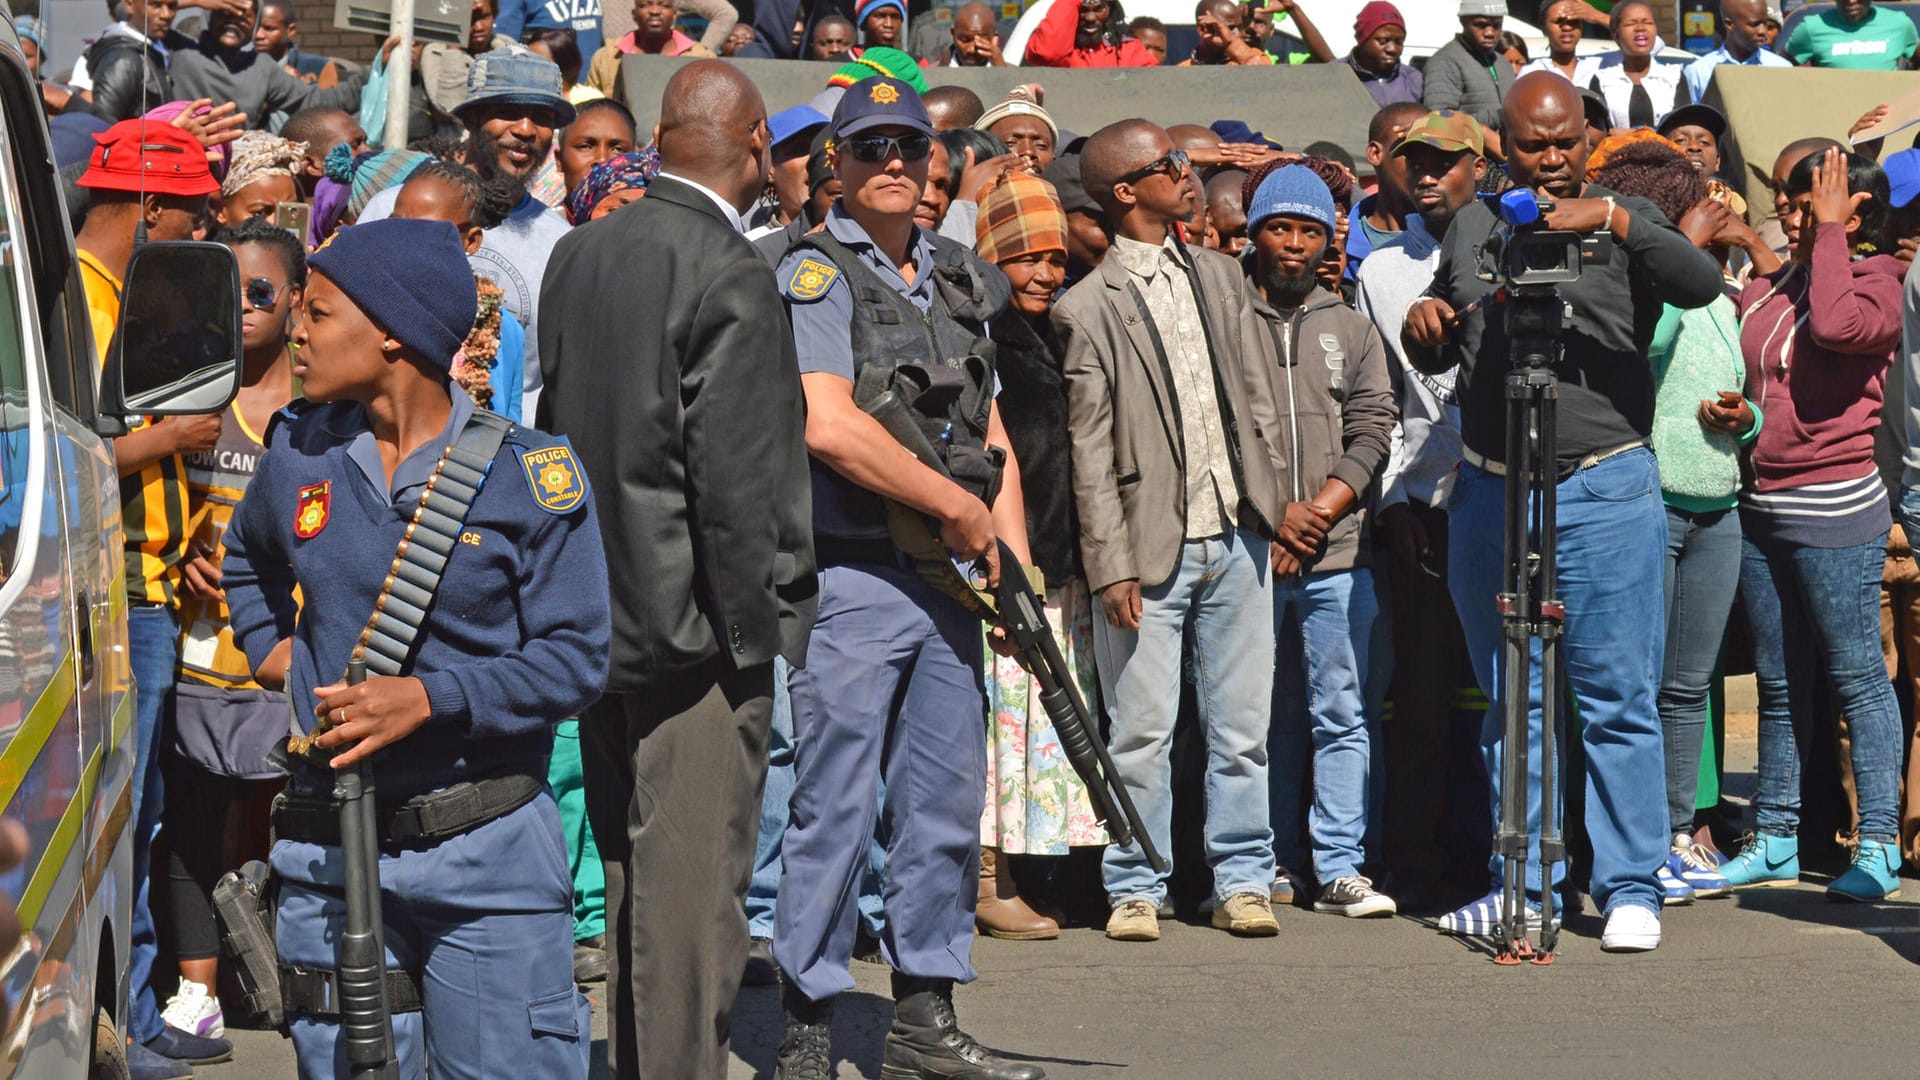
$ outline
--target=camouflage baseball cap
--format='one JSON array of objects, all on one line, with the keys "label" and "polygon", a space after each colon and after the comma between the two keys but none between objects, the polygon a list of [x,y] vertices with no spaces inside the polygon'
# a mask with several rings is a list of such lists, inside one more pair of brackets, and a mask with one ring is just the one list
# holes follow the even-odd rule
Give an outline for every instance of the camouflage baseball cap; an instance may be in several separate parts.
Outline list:
[{"label": "camouflage baseball cap", "polygon": [[1441,110],[1430,113],[1410,126],[1404,137],[1391,148],[1390,154],[1400,155],[1409,144],[1422,143],[1447,151],[1469,150],[1477,156],[1485,156],[1485,143],[1483,129],[1473,117],[1465,113],[1452,110]]}]

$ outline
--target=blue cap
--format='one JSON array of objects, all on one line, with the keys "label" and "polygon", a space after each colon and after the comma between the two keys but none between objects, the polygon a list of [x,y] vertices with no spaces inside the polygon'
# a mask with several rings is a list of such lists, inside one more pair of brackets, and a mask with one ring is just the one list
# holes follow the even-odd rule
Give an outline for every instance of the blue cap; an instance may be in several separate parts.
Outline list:
[{"label": "blue cap", "polygon": [[1888,180],[1890,189],[1890,204],[1896,208],[1904,208],[1920,194],[1920,149],[1908,149],[1891,154],[1881,163]]},{"label": "blue cap", "polygon": [[771,137],[770,144],[776,145],[790,138],[809,133],[815,128],[829,122],[829,118],[811,105],[802,104],[791,107],[771,116],[768,121]]},{"label": "blue cap", "polygon": [[547,108],[554,113],[556,128],[570,124],[575,116],[575,109],[562,91],[560,70],[555,62],[520,46],[484,52],[475,58],[468,72],[465,98],[451,111],[464,121],[467,110],[490,105],[527,105]]},{"label": "blue cap", "polygon": [[386,218],[341,229],[307,260],[309,269],[326,277],[387,334],[444,372],[451,370],[453,358],[472,329],[478,312],[477,287],[459,233],[451,223],[431,220]]},{"label": "blue cap", "polygon": [[1277,169],[1261,181],[1247,210],[1248,230],[1250,235],[1261,228],[1268,219],[1277,216],[1297,217],[1318,222],[1332,234],[1335,227],[1336,210],[1332,195],[1325,182],[1311,168],[1295,164]]},{"label": "blue cap", "polygon": [[882,127],[902,127],[931,136],[935,133],[931,121],[918,92],[908,83],[891,77],[877,76],[860,81],[848,88],[835,109],[832,122],[835,139],[842,139],[870,129]]}]

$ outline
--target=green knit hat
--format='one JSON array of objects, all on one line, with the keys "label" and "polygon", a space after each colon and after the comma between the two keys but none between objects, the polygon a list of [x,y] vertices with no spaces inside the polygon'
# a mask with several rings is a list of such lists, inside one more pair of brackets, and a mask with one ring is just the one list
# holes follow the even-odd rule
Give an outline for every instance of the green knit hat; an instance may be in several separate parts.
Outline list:
[{"label": "green knit hat", "polygon": [[877,76],[889,76],[907,83],[923,94],[930,88],[917,62],[907,52],[887,47],[870,47],[863,50],[860,57],[842,66],[829,80],[828,86],[845,88],[865,79]]}]

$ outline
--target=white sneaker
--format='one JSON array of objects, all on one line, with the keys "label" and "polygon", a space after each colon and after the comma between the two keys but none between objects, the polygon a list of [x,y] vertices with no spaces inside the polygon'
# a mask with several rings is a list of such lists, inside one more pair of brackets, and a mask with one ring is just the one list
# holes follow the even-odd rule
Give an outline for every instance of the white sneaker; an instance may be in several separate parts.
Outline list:
[{"label": "white sneaker", "polygon": [[1621,903],[1608,914],[1601,941],[1602,950],[1608,952],[1643,952],[1657,949],[1661,939],[1661,925],[1659,915],[1650,909],[1636,904]]},{"label": "white sneaker", "polygon": [[218,999],[211,994],[206,986],[190,980],[182,979],[176,994],[171,997],[161,1013],[166,1024],[186,1033],[205,1038],[224,1038],[224,1018]]}]

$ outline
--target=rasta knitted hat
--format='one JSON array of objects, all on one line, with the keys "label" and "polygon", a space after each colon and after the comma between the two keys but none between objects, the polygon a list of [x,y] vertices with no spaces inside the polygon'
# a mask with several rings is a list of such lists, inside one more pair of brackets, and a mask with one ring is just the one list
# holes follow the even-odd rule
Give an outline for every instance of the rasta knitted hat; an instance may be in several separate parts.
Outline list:
[{"label": "rasta knitted hat", "polygon": [[829,87],[849,87],[858,82],[878,75],[898,79],[910,85],[918,92],[923,94],[930,88],[917,62],[908,54],[898,49],[883,47],[871,47],[863,50],[860,57],[842,66],[828,80]]},{"label": "rasta knitted hat", "polygon": [[473,327],[479,309],[476,283],[457,229],[448,222],[413,219],[384,219],[341,229],[307,260],[311,271],[327,278],[385,332],[443,372],[450,372],[454,356]]},{"label": "rasta knitted hat", "polygon": [[1333,197],[1327,185],[1315,171],[1303,165],[1289,165],[1275,170],[1262,180],[1246,208],[1249,235],[1259,230],[1268,219],[1277,216],[1297,217],[1318,222],[1331,233],[1335,229],[1336,211]]}]

